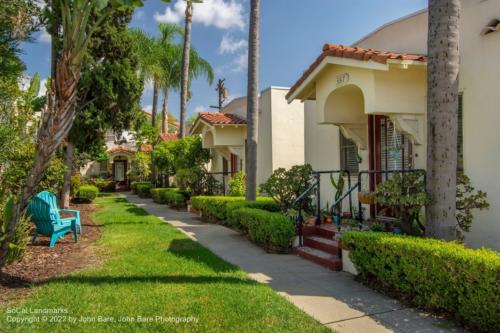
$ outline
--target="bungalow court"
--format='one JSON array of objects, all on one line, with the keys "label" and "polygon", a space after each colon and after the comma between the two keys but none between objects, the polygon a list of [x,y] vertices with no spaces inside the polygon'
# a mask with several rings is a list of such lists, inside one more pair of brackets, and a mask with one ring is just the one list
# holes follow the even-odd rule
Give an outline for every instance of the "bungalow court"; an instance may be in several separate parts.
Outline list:
[{"label": "bungalow court", "polygon": [[[288,168],[294,165],[304,164],[304,105],[298,101],[287,104],[285,97],[289,88],[271,87],[261,92],[260,96],[258,132],[259,138],[257,180],[258,184],[263,184],[276,168]],[[247,102],[247,97],[241,97],[231,101],[219,112],[200,112],[192,127],[191,134],[198,134],[202,137],[203,148],[211,149],[212,157],[207,169],[213,174],[216,179],[227,184],[232,175],[245,169],[246,122]]]},{"label": "bungalow court", "polygon": [[[387,24],[350,46],[330,44],[324,46],[320,55],[290,90],[286,97],[289,103],[305,102],[305,162],[311,164],[315,170],[327,170],[344,169],[349,170],[355,184],[360,170],[426,169],[427,59],[427,35],[428,13],[424,10]],[[500,43],[500,1],[483,1],[462,1],[462,13],[460,23],[460,92],[459,105],[458,168],[470,177],[473,186],[488,193],[489,210],[475,212],[471,232],[466,234],[465,242],[474,248],[483,246],[500,250],[500,183],[498,179],[500,148],[499,114],[500,96],[498,90]],[[333,190],[330,180],[325,178],[321,182],[321,205],[332,204]],[[382,175],[361,175],[367,179],[361,183],[371,188],[382,180]],[[362,205],[366,216],[378,214],[375,206]],[[353,201],[359,197],[354,194]]]}]

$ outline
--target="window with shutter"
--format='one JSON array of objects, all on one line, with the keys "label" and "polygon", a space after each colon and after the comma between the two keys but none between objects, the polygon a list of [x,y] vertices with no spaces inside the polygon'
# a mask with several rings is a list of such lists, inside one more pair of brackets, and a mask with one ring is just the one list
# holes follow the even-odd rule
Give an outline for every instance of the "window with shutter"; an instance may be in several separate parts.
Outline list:
[{"label": "window with shutter", "polygon": [[356,145],[352,140],[348,139],[340,131],[340,165],[342,170],[348,170],[353,176],[359,172],[358,155],[358,149]]},{"label": "window with shutter", "polygon": [[462,172],[464,171],[463,158],[463,94],[459,94],[458,99],[458,125],[457,146],[457,171]]}]

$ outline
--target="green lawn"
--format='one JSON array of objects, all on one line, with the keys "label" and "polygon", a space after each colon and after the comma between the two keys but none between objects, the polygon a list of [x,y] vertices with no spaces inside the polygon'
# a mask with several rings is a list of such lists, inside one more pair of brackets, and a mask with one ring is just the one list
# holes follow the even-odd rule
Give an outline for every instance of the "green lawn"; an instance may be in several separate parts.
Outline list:
[{"label": "green lawn", "polygon": [[[45,283],[27,299],[14,305],[0,306],[0,332],[193,332],[331,332],[266,286],[252,281],[238,268],[224,261],[174,228],[123,199],[112,196],[98,198],[97,203],[103,208],[94,216],[98,222],[105,225],[103,236],[96,246],[106,260],[101,266]],[[67,313],[56,314],[12,313],[14,307],[19,311],[33,312],[45,309],[61,309]],[[188,323],[174,323],[170,321],[183,317],[192,322]],[[12,323],[12,320],[37,320],[41,322],[25,323]],[[129,322],[117,322],[122,319]]]}]

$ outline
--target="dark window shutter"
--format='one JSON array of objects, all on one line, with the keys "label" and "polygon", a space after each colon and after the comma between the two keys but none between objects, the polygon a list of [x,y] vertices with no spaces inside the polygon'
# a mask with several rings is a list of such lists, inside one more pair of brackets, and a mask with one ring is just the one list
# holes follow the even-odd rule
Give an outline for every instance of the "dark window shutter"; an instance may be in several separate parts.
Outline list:
[{"label": "dark window shutter", "polygon": [[342,170],[347,170],[353,175],[359,173],[358,154],[358,149],[356,145],[352,140],[348,139],[340,132],[340,165]]}]

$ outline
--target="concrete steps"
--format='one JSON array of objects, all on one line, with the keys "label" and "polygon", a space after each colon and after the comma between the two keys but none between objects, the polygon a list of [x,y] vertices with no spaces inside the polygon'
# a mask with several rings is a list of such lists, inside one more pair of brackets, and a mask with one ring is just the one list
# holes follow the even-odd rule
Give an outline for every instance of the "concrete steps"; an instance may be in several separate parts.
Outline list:
[{"label": "concrete steps", "polygon": [[331,225],[322,225],[318,226],[303,226],[303,246],[296,247],[292,250],[294,254],[304,258],[327,268],[338,271],[342,270],[342,261],[340,257],[341,251],[336,240],[333,239],[335,235],[335,227]]}]

